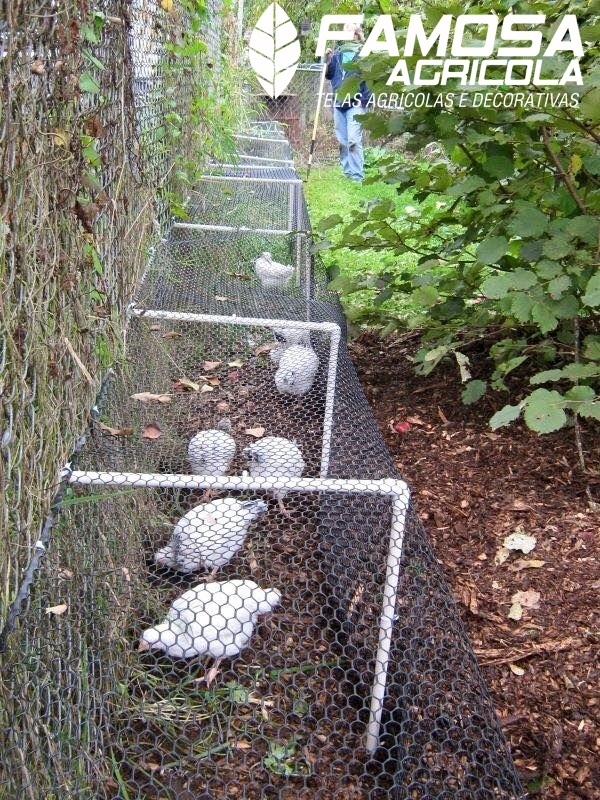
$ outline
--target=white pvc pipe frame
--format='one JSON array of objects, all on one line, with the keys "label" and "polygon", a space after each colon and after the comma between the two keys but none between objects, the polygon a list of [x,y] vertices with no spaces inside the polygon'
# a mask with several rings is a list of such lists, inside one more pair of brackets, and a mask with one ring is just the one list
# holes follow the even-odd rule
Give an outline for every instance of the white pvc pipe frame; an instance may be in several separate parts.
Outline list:
[{"label": "white pvc pipe frame", "polygon": [[174,488],[234,490],[275,490],[331,492],[364,494],[388,497],[392,502],[392,519],[386,567],[386,573],[379,627],[378,646],[375,663],[375,670],[365,744],[367,751],[372,754],[378,746],[390,658],[393,626],[396,613],[396,600],[399,582],[407,513],[410,497],[410,492],[405,482],[393,479],[373,480],[360,480],[301,478],[279,478],[221,477],[175,474],[104,472],[71,470],[67,466],[63,475],[70,483],[94,486],[127,486],[143,488]]},{"label": "white pvc pipe frame", "polygon": [[272,328],[291,328],[312,331],[319,331],[329,334],[330,340],[330,348],[328,365],[325,403],[323,417],[323,439],[321,453],[320,478],[326,478],[328,473],[331,449],[331,444],[339,346],[341,338],[341,327],[335,323],[327,322],[320,323],[316,322],[284,319],[269,319],[220,315],[186,313],[138,308],[133,302],[128,308],[128,313],[134,316],[142,318],[199,323],[236,325],[247,326],[260,326]]}]

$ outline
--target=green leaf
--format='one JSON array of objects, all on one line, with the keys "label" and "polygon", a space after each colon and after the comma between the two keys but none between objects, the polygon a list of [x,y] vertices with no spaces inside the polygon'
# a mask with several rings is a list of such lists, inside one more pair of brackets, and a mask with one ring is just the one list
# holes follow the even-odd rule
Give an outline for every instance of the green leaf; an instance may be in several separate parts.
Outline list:
[{"label": "green leaf", "polygon": [[577,408],[577,413],[581,416],[594,419],[600,421],[600,402],[596,401],[585,403]]},{"label": "green leaf", "polygon": [[514,161],[510,158],[500,155],[494,155],[487,159],[487,161],[483,164],[483,168],[486,173],[498,179],[508,178],[514,174],[515,168]]},{"label": "green leaf", "polygon": [[595,307],[600,306],[600,273],[597,273],[591,277],[586,287],[586,291],[582,299],[583,303],[591,307]]},{"label": "green leaf", "polygon": [[562,265],[555,261],[544,259],[538,262],[535,266],[536,273],[538,274],[539,278],[550,280],[559,276],[563,273],[564,269]]},{"label": "green leaf", "polygon": [[537,373],[530,377],[530,384],[535,385],[553,381],[561,380],[564,376],[563,369],[555,368]]},{"label": "green leaf", "polygon": [[596,86],[586,93],[583,97],[580,103],[579,110],[580,114],[586,119],[594,123],[600,122],[600,87]]},{"label": "green leaf", "polygon": [[544,242],[542,253],[548,258],[556,260],[559,259],[564,258],[574,252],[574,248],[567,239],[560,236],[555,236]]},{"label": "green leaf", "polygon": [[531,311],[534,301],[530,295],[524,292],[514,293],[512,297],[511,308],[511,312],[519,322],[523,322],[524,323],[530,321],[531,315]]},{"label": "green leaf", "polygon": [[572,381],[576,381],[596,377],[600,374],[600,365],[593,363],[587,363],[573,362],[565,366],[563,370],[565,377]]},{"label": "green leaf", "polygon": [[566,228],[568,234],[581,240],[588,244],[592,245],[598,243],[600,232],[600,224],[597,218],[587,215],[580,215],[568,221]]},{"label": "green leaf", "polygon": [[560,299],[560,298],[566,290],[571,288],[571,279],[566,275],[562,275],[551,280],[548,285],[547,290],[551,297],[556,300]]},{"label": "green leaf", "polygon": [[585,402],[593,401],[596,397],[596,393],[592,387],[585,385],[578,385],[572,387],[565,392],[565,396],[571,403],[578,404]]},{"label": "green leaf", "polygon": [[489,422],[491,428],[494,430],[507,425],[516,420],[520,416],[522,409],[522,404],[514,406],[510,405],[506,405],[492,416]]},{"label": "green leaf", "polygon": [[319,221],[317,226],[316,226],[319,231],[325,231],[338,225],[344,222],[344,219],[338,214],[333,214],[323,218]]},{"label": "green leaf", "polygon": [[505,254],[508,248],[508,242],[506,238],[502,236],[496,236],[484,240],[478,247],[476,253],[477,259],[482,263],[488,265],[496,264]]},{"label": "green leaf", "polygon": [[415,303],[426,308],[431,308],[438,302],[439,296],[437,289],[433,286],[421,286],[413,291],[411,297]]},{"label": "green leaf", "polygon": [[534,206],[528,204],[521,206],[517,212],[508,223],[508,229],[511,234],[523,238],[536,238],[543,234],[548,224],[548,218]]},{"label": "green leaf", "polygon": [[511,290],[512,286],[509,274],[505,273],[501,273],[492,276],[486,279],[481,286],[481,290],[484,296],[490,299],[501,299],[507,296]]},{"label": "green leaf", "polygon": [[584,358],[591,360],[596,360],[600,361],[600,336],[596,335],[587,335],[583,341],[583,350],[582,350]]},{"label": "green leaf", "polygon": [[475,403],[485,395],[487,388],[487,383],[484,381],[475,379],[468,382],[465,386],[461,395],[463,404],[468,405]]},{"label": "green leaf", "polygon": [[517,268],[510,273],[511,278],[512,288],[516,290],[524,290],[532,288],[537,282],[537,276],[532,271],[521,268]]},{"label": "green leaf", "polygon": [[81,91],[93,94],[100,94],[100,85],[90,73],[83,73],[79,78],[79,87]]},{"label": "green leaf", "polygon": [[565,426],[567,422],[567,416],[564,409],[566,400],[558,391],[540,388],[536,390],[527,398],[524,413],[524,419],[527,426],[536,433],[545,434],[553,432]]},{"label": "green leaf", "polygon": [[478,176],[472,175],[450,187],[447,192],[451,197],[460,197],[487,186],[484,180]]},{"label": "green leaf", "polygon": [[558,323],[558,318],[548,306],[541,302],[534,302],[531,311],[531,318],[539,327],[542,333],[547,333],[557,327]]}]

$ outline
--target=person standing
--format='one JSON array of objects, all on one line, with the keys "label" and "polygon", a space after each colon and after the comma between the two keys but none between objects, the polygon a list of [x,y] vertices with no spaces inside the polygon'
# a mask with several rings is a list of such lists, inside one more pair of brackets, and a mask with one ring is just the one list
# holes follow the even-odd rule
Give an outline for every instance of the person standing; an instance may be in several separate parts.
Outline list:
[{"label": "person standing", "polygon": [[362,29],[359,25],[349,24],[344,29],[353,31],[353,40],[337,47],[332,51],[330,47],[325,51],[326,65],[325,78],[331,81],[331,86],[335,95],[334,110],[334,131],[340,146],[340,162],[345,175],[355,181],[362,181],[364,176],[364,158],[361,123],[357,116],[364,112],[371,94],[367,88],[365,82],[361,82],[358,92],[353,95],[338,96],[337,92],[347,75],[353,72],[351,65],[358,57],[364,38]]}]

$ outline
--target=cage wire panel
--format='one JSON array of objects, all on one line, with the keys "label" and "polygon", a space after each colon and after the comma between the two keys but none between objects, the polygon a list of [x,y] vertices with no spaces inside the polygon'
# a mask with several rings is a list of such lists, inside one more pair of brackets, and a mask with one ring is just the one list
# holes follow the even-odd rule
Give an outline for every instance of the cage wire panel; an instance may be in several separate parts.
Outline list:
[{"label": "cage wire panel", "polygon": [[[408,495],[381,438],[340,335],[344,321],[338,304],[316,282],[282,291],[267,291],[251,272],[254,258],[268,248],[285,263],[305,264],[295,232],[260,233],[267,224],[254,216],[255,230],[220,225],[238,191],[239,166],[232,169],[232,195],[207,194],[205,210],[216,217],[193,228],[178,225],[154,253],[129,313],[126,358],[108,377],[83,448],[63,477],[70,482],[27,616],[23,650],[9,650],[2,680],[10,684],[9,703],[2,711],[0,797],[159,798],[370,800],[517,800],[524,795],[456,608]],[[302,380],[303,391],[288,392],[277,375],[296,347],[308,361],[283,370]]]},{"label": "cage wire panel", "polygon": [[[313,258],[310,251],[311,239],[303,232],[289,232],[273,229],[268,232],[255,229],[175,223],[170,238],[158,245],[135,293],[136,303],[142,308],[189,312],[277,317],[292,319],[314,319],[314,303],[332,302],[333,296],[327,289],[327,276],[321,262]],[[294,267],[285,286],[263,289],[255,268],[256,259],[266,251],[279,263]]]}]

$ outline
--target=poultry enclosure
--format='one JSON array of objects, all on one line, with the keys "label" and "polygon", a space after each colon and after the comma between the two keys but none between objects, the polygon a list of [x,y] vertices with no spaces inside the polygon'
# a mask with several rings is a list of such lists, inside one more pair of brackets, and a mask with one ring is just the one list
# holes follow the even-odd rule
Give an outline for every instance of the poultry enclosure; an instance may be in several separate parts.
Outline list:
[{"label": "poultry enclosure", "polygon": [[[29,797],[118,798],[300,798],[374,800],[389,798],[515,800],[523,796],[502,732],[454,604],[410,498],[380,436],[342,339],[343,316],[314,253],[298,176],[276,161],[255,171],[245,165],[214,169],[220,179],[203,178],[190,194],[189,228],[178,224],[154,252],[129,308],[125,356],[107,375],[88,430],[63,474],[60,512],[29,608],[27,660],[13,659],[2,679],[12,684],[11,704],[4,709],[3,750],[12,769],[0,778],[0,797],[9,797],[26,785]],[[172,627],[182,595],[193,587],[236,586],[236,582],[278,593],[279,601],[264,614],[235,612],[236,633],[214,680],[206,683],[205,664],[214,652],[204,631],[226,625],[210,603],[181,621],[193,649],[183,658],[166,647],[139,649],[140,638],[164,620]],[[222,538],[227,528],[205,497],[207,489],[215,499],[260,500],[261,515],[240,531],[239,541],[213,576],[199,567],[188,573],[158,563],[154,554],[174,539],[174,525],[191,509],[211,506],[210,524]],[[280,330],[298,330],[319,363],[308,389],[298,396],[279,392],[272,352],[290,347]],[[186,448],[195,432],[214,429],[225,416],[236,448],[226,474],[192,474]],[[255,475],[244,454],[256,443],[273,436],[292,441],[303,455],[300,473]],[[265,248],[294,265],[294,281],[278,290],[264,290],[253,271],[254,260]],[[31,749],[18,717],[26,713],[43,725],[45,747]],[[258,230],[244,224],[245,203]],[[33,784],[29,774],[46,775],[46,785]],[[202,636],[192,633],[202,617]]]}]

